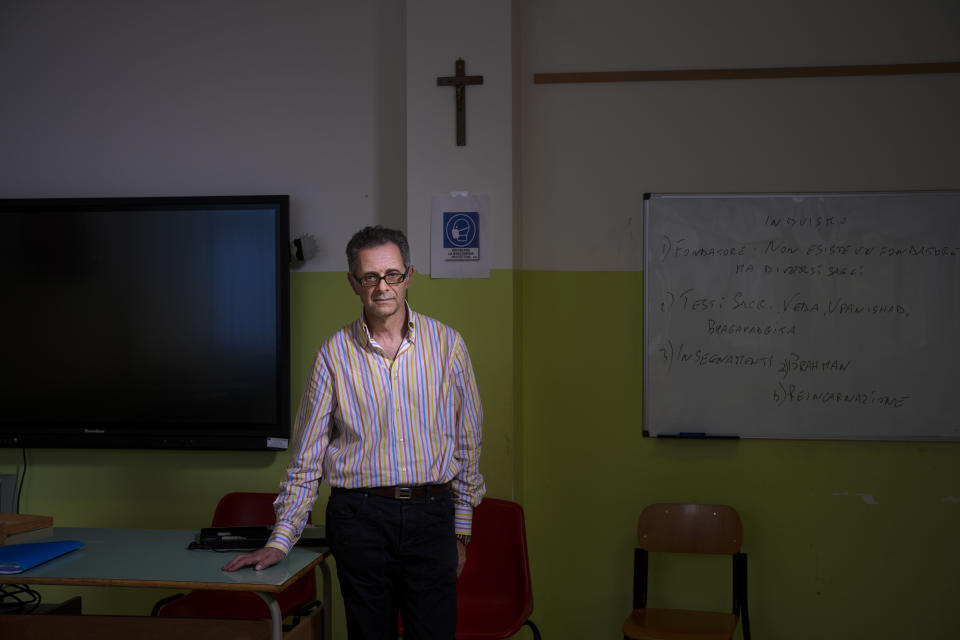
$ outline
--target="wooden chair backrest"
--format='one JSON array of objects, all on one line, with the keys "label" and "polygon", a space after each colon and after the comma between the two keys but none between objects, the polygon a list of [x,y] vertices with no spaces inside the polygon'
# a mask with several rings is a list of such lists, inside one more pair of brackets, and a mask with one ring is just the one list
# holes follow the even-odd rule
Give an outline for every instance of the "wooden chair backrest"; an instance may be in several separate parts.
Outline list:
[{"label": "wooden chair backrest", "polygon": [[657,503],[646,507],[641,514],[638,523],[638,545],[648,551],[717,554],[733,554],[740,551],[742,540],[742,526],[740,518],[735,509],[727,505]]}]

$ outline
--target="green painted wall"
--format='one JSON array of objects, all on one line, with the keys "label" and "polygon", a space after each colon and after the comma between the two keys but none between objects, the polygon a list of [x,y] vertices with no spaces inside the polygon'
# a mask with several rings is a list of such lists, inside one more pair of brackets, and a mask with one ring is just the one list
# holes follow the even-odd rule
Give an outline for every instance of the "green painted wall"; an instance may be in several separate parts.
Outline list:
[{"label": "green painted wall", "polygon": [[[489,280],[442,280],[416,275],[409,294],[413,308],[448,322],[465,335],[475,366],[486,413],[483,467],[491,496],[517,498],[526,509],[535,598],[534,620],[551,640],[614,639],[629,608],[636,515],[645,504],[660,501],[726,502],[739,508],[745,524],[745,548],[750,558],[750,603],[755,637],[788,639],[835,638],[951,637],[960,620],[960,557],[955,548],[960,522],[960,444],[782,441],[667,441],[642,438],[642,274],[633,272],[493,272]],[[273,490],[282,475],[287,454],[242,452],[31,450],[22,511],[53,514],[59,525],[195,528],[208,521],[218,496],[232,490]],[[292,277],[292,383],[296,403],[317,344],[360,312],[343,273],[295,273]],[[706,579],[695,576],[689,559],[682,559],[680,576],[666,576],[662,565],[654,565],[652,579],[668,582],[651,603],[728,607],[728,564],[711,563]],[[43,591],[53,601],[81,591],[87,611],[144,614],[164,592],[145,589],[52,589]],[[20,450],[0,450],[0,474],[19,469]],[[342,608],[335,602],[335,633],[344,639]],[[525,629],[516,638],[532,637]],[[325,487],[318,508],[325,506]]]},{"label": "green painted wall", "polygon": [[[642,272],[523,272],[521,276],[520,405],[518,431],[523,433],[519,481],[526,510],[536,606],[534,618],[550,639],[615,638],[631,603],[632,552],[636,539],[636,518],[644,505],[654,502],[717,502],[735,505],[744,519],[744,548],[749,555],[749,580],[752,629],[757,638],[954,638],[960,621],[960,554],[957,549],[960,515],[960,444],[794,441],[683,441],[642,438]],[[682,558],[685,583],[674,577],[650,602],[679,607],[690,598],[695,606],[729,607],[728,563],[712,564],[706,580],[694,577],[687,558]],[[707,585],[717,581],[723,597],[711,599]],[[653,566],[652,585],[661,577],[662,564]],[[855,494],[870,494],[876,505]]]}]

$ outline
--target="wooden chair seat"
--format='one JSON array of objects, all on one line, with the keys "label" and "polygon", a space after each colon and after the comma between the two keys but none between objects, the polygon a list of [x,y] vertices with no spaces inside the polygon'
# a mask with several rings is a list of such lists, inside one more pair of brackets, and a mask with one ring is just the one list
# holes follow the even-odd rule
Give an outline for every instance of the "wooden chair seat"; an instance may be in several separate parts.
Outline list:
[{"label": "wooden chair seat", "polygon": [[738,616],[730,613],[675,609],[647,608],[633,611],[623,625],[623,634],[630,638],[640,640],[725,640],[731,637],[738,623]]}]

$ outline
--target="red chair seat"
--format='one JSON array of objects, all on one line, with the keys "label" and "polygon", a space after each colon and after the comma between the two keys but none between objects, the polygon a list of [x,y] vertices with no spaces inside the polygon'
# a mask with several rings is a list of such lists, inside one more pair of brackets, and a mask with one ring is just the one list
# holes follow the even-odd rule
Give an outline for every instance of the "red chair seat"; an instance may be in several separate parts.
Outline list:
[{"label": "red chair seat", "polygon": [[[270,619],[271,615],[267,604],[256,594],[245,592],[233,592],[206,590],[195,590],[179,598],[171,601],[161,608],[158,615],[164,617],[217,618],[242,619]],[[292,585],[282,592],[274,595],[284,617],[291,615],[301,606],[316,599],[315,575],[311,572],[298,580]]]},{"label": "red chair seat", "polygon": [[458,624],[455,638],[459,640],[484,640],[492,638],[508,638],[516,633],[532,613],[532,606],[518,610],[515,605],[500,598],[479,598],[475,600],[458,599]]},{"label": "red chair seat", "polygon": [[[267,619],[271,617],[266,603],[258,596],[252,593],[239,592],[235,593],[201,590],[195,590],[182,597],[177,599],[162,607],[160,615],[164,617],[191,617],[242,619]],[[281,611],[286,612],[281,604]]]}]

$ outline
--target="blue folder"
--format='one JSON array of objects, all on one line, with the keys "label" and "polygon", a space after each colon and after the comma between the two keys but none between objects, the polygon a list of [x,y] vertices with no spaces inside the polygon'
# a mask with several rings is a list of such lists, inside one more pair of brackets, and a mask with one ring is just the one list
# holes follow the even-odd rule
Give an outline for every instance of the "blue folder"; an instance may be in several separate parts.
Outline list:
[{"label": "blue folder", "polygon": [[82,541],[72,540],[29,543],[0,546],[0,574],[13,574],[20,573],[47,561],[60,556],[83,546]]}]

